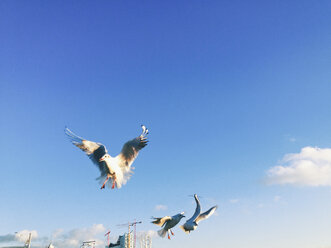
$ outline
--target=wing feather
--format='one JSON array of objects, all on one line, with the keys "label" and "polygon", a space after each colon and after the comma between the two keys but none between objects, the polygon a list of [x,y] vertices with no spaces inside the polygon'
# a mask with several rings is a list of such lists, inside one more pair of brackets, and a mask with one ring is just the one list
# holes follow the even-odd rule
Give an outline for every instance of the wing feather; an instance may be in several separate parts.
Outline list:
[{"label": "wing feather", "polygon": [[212,215],[213,215],[216,210],[218,207],[217,205],[210,208],[210,209],[203,213],[199,215],[200,216],[196,219],[196,223],[200,222],[200,221],[208,218]]},{"label": "wing feather", "polygon": [[105,161],[99,162],[99,159],[106,154],[107,154],[107,150],[105,146],[100,143],[95,142],[87,140],[75,134],[69,129],[66,126],[65,131],[65,133],[68,137],[70,139],[71,143],[85,152],[92,161],[99,169],[101,173],[102,176],[106,174],[109,169]]},{"label": "wing feather", "polygon": [[196,209],[192,217],[188,220],[187,221],[187,222],[191,222],[192,220],[192,222],[196,220],[200,214],[201,210],[201,207],[200,202],[197,195],[195,193],[194,196],[196,203]]},{"label": "wing feather", "polygon": [[162,227],[164,226],[166,222],[172,219],[170,216],[164,216],[166,217],[159,218],[151,217],[155,220],[150,223],[152,223]]},{"label": "wing feather", "polygon": [[142,126],[143,131],[141,135],[125,143],[121,151],[121,153],[116,157],[120,160],[119,161],[120,166],[126,168],[130,168],[133,162],[138,155],[139,151],[146,146],[148,142],[147,138],[148,130],[143,124]]}]

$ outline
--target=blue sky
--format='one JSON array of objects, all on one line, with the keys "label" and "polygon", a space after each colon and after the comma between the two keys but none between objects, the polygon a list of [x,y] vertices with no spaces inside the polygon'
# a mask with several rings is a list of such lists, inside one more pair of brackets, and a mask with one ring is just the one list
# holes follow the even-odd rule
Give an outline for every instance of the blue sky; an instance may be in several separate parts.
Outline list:
[{"label": "blue sky", "polygon": [[[159,230],[149,222],[150,216],[173,215],[184,210],[189,217],[195,208],[192,198],[186,196],[195,193],[202,195],[201,203],[204,210],[218,203],[217,215],[202,223],[195,232],[187,235],[178,228],[174,230],[176,235],[171,242],[154,237],[154,247],[194,247],[208,246],[234,248],[285,247],[320,248],[331,247],[329,232],[331,197],[331,161],[327,158],[331,145],[330,132],[331,52],[330,13],[331,3],[327,1],[148,1],[4,1],[0,3],[0,137],[1,163],[0,184],[0,236],[23,230],[36,230],[39,237],[53,237],[56,230],[63,229],[63,233],[103,225],[98,234],[100,240],[104,229],[110,228],[114,237],[125,231],[115,225],[136,219],[143,221],[138,231]],[[148,147],[144,148],[135,162],[135,174],[122,189],[101,191],[97,183],[98,171],[85,155],[69,143],[63,132],[65,125],[84,138],[100,142],[106,145],[111,155],[117,155],[124,142],[140,134],[140,124],[145,124],[150,130]],[[317,180],[296,174],[302,161],[311,161]],[[268,171],[279,164],[284,173],[267,177]],[[287,164],[282,162],[282,158],[291,152],[298,155]],[[306,155],[304,147],[311,147],[314,156]],[[156,205],[165,205],[166,209],[156,210]],[[320,182],[320,174],[326,175],[326,181]],[[323,157],[323,165],[313,159]],[[286,167],[291,169],[291,181]],[[266,182],[273,177],[272,186]]]}]

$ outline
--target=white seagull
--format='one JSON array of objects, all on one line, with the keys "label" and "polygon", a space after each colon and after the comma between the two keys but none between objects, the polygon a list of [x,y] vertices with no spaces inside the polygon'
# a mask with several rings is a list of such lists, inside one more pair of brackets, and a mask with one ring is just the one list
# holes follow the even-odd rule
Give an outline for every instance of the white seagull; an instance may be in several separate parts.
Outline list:
[{"label": "white seagull", "polygon": [[185,222],[185,224],[179,227],[186,233],[189,233],[197,228],[198,224],[200,221],[208,218],[214,213],[218,206],[214,206],[207,211],[201,214],[200,215],[201,209],[200,202],[197,195],[195,193],[194,196],[197,206],[195,212],[191,218]]},{"label": "white seagull", "polygon": [[76,135],[70,130],[67,128],[65,128],[65,133],[73,144],[85,152],[89,157],[92,161],[99,169],[101,174],[99,178],[102,183],[101,189],[105,188],[105,185],[110,178],[112,182],[112,189],[116,187],[119,188],[128,180],[133,172],[132,171],[133,167],[131,166],[138,154],[141,149],[146,146],[148,141],[147,139],[148,129],[142,124],[142,131],[141,135],[125,143],[120,154],[115,157],[111,157],[108,153],[107,149],[103,144],[90,141],[84,139]]},{"label": "white seagull", "polygon": [[160,218],[151,217],[155,220],[154,221],[150,222],[159,226],[163,227],[162,229],[158,231],[159,236],[161,237],[165,237],[165,236],[168,232],[168,239],[170,239],[170,237],[169,230],[173,236],[174,234],[171,229],[172,228],[177,225],[184,216],[184,212],[182,212],[178,214],[171,217],[169,216],[167,216]]}]

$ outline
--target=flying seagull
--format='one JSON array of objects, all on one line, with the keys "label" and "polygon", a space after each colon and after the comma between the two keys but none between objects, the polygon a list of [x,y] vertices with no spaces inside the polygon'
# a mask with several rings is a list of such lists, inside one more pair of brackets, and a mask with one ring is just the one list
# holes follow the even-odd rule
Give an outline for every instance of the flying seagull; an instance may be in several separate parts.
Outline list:
[{"label": "flying seagull", "polygon": [[132,171],[133,167],[131,166],[135,159],[138,155],[139,151],[146,146],[148,141],[147,139],[148,129],[142,124],[142,131],[141,135],[125,143],[120,154],[115,157],[111,157],[108,153],[106,148],[103,144],[89,141],[78,136],[71,131],[67,128],[65,128],[65,133],[73,144],[85,152],[96,166],[99,168],[101,174],[99,178],[102,184],[101,189],[105,188],[105,185],[110,178],[112,182],[112,189],[116,187],[119,188],[128,180],[133,172]]},{"label": "flying seagull", "polygon": [[201,214],[201,209],[200,202],[197,195],[195,193],[194,196],[197,206],[195,212],[191,218],[185,222],[185,224],[179,227],[186,233],[189,233],[197,228],[198,224],[200,221],[208,218],[214,213],[218,206],[217,205],[212,207],[207,211]]},{"label": "flying seagull", "polygon": [[171,217],[170,216],[166,216],[161,218],[157,218],[153,217],[151,218],[155,220],[154,221],[150,222],[159,226],[163,227],[162,229],[158,231],[159,236],[164,238],[167,233],[168,233],[168,239],[170,239],[170,237],[169,230],[173,236],[174,234],[171,229],[172,228],[177,225],[184,216],[184,212],[182,212],[178,214]]}]

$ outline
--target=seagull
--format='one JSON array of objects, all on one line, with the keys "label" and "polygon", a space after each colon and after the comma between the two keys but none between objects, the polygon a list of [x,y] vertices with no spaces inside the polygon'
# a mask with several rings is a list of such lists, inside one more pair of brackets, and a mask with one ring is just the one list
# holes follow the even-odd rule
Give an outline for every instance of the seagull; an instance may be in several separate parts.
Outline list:
[{"label": "seagull", "polygon": [[157,218],[153,217],[151,218],[155,220],[154,221],[150,222],[159,226],[163,227],[162,229],[158,231],[159,236],[164,238],[167,232],[168,234],[168,239],[172,239],[170,237],[169,230],[173,236],[174,234],[171,229],[172,228],[177,225],[184,216],[184,212],[182,212],[178,214],[171,217],[170,216],[166,216],[161,218]]},{"label": "seagull", "polygon": [[195,193],[194,196],[197,206],[195,212],[191,218],[185,222],[185,224],[179,227],[186,233],[189,233],[197,228],[199,222],[202,220],[209,218],[215,211],[218,207],[217,205],[212,207],[207,211],[201,214],[200,215],[201,209],[200,202],[197,195]]},{"label": "seagull", "polygon": [[66,126],[65,133],[73,144],[85,152],[96,166],[99,168],[101,174],[99,178],[102,184],[101,189],[105,188],[105,185],[110,178],[112,182],[112,189],[114,189],[116,184],[116,188],[121,188],[131,176],[133,167],[130,167],[138,155],[139,151],[146,146],[148,141],[147,139],[148,129],[143,125],[141,125],[142,129],[141,135],[125,143],[122,149],[120,154],[115,157],[111,157],[108,153],[106,147],[102,144],[87,140],[80,137],[75,134],[69,129]]}]

